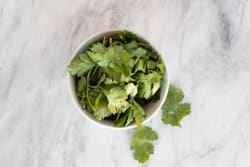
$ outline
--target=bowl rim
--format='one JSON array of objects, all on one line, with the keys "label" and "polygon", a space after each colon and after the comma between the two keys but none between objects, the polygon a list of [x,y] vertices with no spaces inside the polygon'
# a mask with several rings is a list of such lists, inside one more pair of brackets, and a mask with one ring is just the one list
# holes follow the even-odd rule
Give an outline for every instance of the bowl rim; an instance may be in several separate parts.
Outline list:
[{"label": "bowl rim", "polygon": [[[159,56],[165,67],[164,81],[165,80],[166,80],[165,84],[166,84],[165,92],[160,92],[163,93],[163,94],[161,102],[159,104],[149,117],[144,120],[142,124],[143,125],[150,121],[154,117],[155,117],[157,113],[161,110],[161,107],[165,101],[166,100],[169,88],[169,76],[167,68],[167,64],[162,55],[160,54],[159,49],[156,49],[156,47],[150,43],[148,39],[146,38],[141,34],[135,31],[133,31],[126,29],[110,29],[112,30],[100,31],[99,31],[88,36],[81,42],[80,43],[76,49],[74,49],[73,53],[70,58],[67,64],[67,66],[70,64],[73,59],[79,55],[79,51],[90,41],[96,37],[101,36],[105,36],[105,34],[109,34],[113,33],[113,34],[121,32],[125,30],[129,31],[133,33],[138,37],[149,44],[151,48],[155,51],[156,51]],[[78,111],[90,122],[100,127],[103,127],[111,129],[119,130],[123,130],[132,129],[138,126],[136,124],[132,124],[124,127],[117,127],[102,123],[102,121],[95,120],[95,121],[86,114],[84,110],[86,110],[81,107],[79,103],[75,98],[75,92],[72,88],[72,77],[67,71],[67,79],[69,92],[74,105],[75,105]]]}]

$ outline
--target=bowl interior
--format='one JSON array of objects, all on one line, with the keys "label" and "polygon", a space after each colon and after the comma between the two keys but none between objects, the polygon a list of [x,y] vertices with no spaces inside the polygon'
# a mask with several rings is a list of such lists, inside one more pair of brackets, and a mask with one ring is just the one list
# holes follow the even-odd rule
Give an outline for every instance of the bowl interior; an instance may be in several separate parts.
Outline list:
[{"label": "bowl interior", "polygon": [[[165,99],[167,94],[169,84],[167,74],[166,64],[163,59],[159,53],[147,40],[136,33],[135,33],[137,36],[139,41],[145,42],[149,44],[153,50],[154,51],[159,55],[165,67],[165,74],[162,83],[160,95],[160,99],[155,102],[150,103],[143,107],[146,113],[146,117],[144,123],[151,119],[156,113],[159,110]],[[94,116],[94,115],[90,113],[85,109],[83,109],[80,105],[79,99],[77,98],[76,93],[76,86],[75,77],[68,74],[69,84],[70,91],[74,102],[78,109],[85,117],[93,122],[97,123],[98,125],[102,125],[108,127],[113,127],[117,129],[126,129],[135,127],[134,123],[129,125],[125,127],[120,128],[114,127],[113,123],[112,121],[104,120],[97,120]],[[104,35],[106,37],[111,37],[122,31],[116,30],[116,31],[112,31],[100,33],[94,35],[88,38],[87,40],[83,41],[73,54],[72,59],[79,56],[79,55],[87,50],[91,45],[92,44],[103,39]]]}]

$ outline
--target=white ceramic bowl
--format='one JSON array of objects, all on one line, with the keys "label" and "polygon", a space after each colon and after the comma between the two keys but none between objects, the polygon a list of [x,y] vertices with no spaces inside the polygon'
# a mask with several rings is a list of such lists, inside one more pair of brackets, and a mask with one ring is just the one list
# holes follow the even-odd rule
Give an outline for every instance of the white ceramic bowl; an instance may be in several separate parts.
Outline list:
[{"label": "white ceramic bowl", "polygon": [[[97,120],[94,116],[94,115],[90,113],[86,110],[81,107],[79,101],[79,100],[76,94],[75,77],[74,77],[69,74],[68,75],[69,90],[75,105],[82,115],[89,120],[89,121],[94,123],[103,127],[107,127],[115,129],[128,129],[136,127],[134,123],[129,125],[125,127],[119,127],[119,128],[114,126],[112,121],[104,120]],[[157,101],[153,103],[148,104],[145,106],[143,106],[145,110],[146,114],[145,120],[143,124],[147,122],[153,118],[160,109],[167,95],[168,90],[169,86],[169,80],[167,71],[167,67],[166,63],[163,58],[160,57],[165,66],[165,74],[163,80],[163,82],[161,88],[160,99]],[[103,39],[104,35],[106,37],[111,37],[124,30],[110,30],[112,31],[100,32],[95,34],[89,37],[80,44],[78,48],[74,51],[72,58],[69,63],[70,63],[72,59],[79,56],[81,53],[86,51],[91,45],[92,44]],[[143,37],[137,33],[133,32],[137,35],[139,41],[142,41],[148,43],[151,47],[157,54],[161,56],[161,55],[155,48],[152,44]]]}]

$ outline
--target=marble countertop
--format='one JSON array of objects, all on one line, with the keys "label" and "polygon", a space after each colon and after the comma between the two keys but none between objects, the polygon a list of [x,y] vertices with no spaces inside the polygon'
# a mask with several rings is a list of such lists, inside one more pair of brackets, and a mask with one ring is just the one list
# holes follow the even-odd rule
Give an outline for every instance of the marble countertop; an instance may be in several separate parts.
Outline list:
[{"label": "marble countertop", "polygon": [[142,1],[126,0],[122,1],[72,0],[0,0],[0,166],[6,167],[129,167],[141,166],[133,159],[129,146],[131,130],[116,131],[98,127],[92,124],[80,115],[73,103],[69,95],[65,69],[73,51],[81,41],[94,32],[120,28],[139,32],[152,42],[161,52],[167,62],[171,81],[179,86],[184,90],[186,97],[192,104],[192,114],[184,119],[182,123],[182,128],[175,128],[163,125],[160,119],[160,113],[147,124],[155,129],[160,136],[155,145],[155,153],[144,167],[246,167],[250,166],[250,43],[250,1],[244,0],[153,0]]}]

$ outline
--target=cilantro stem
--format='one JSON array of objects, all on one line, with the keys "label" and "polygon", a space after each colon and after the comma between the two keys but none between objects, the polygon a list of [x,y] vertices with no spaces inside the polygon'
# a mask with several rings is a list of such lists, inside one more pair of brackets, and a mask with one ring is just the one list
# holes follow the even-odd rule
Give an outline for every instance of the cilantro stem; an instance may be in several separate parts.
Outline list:
[{"label": "cilantro stem", "polygon": [[111,47],[112,43],[112,38],[109,38],[109,44]]},{"label": "cilantro stem", "polygon": [[140,59],[138,56],[135,61],[135,64],[137,64]]},{"label": "cilantro stem", "polygon": [[97,108],[97,106],[101,97],[103,93],[100,93],[96,99],[95,104],[95,108]]},{"label": "cilantro stem", "polygon": [[94,67],[94,69],[92,73],[93,74],[95,74],[98,68],[98,66]]},{"label": "cilantro stem", "polygon": [[104,90],[101,86],[97,85],[89,85],[91,84],[87,85],[92,88],[94,88]]},{"label": "cilantro stem", "polygon": [[95,111],[95,108],[92,104],[89,98],[88,91],[89,84],[89,80],[90,74],[92,70],[92,68],[88,71],[87,75],[86,88],[86,97],[89,104],[92,110]]},{"label": "cilantro stem", "polygon": [[104,35],[103,41],[103,45],[106,46],[106,37]]},{"label": "cilantro stem", "polygon": [[115,120],[116,122],[119,118],[121,113],[118,113]]}]

